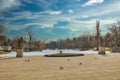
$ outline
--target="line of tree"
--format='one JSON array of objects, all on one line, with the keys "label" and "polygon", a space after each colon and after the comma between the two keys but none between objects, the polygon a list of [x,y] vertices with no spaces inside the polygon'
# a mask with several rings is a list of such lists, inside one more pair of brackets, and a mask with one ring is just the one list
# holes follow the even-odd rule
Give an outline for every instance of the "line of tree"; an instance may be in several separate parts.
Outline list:
[{"label": "line of tree", "polygon": [[78,49],[82,50],[89,49],[93,48],[92,49],[96,47],[97,49],[97,46],[101,43],[97,43],[99,42],[98,39],[98,35],[100,39],[105,47],[108,47],[113,48],[113,51],[119,51],[120,53],[120,21],[116,22],[118,23],[112,24],[112,25],[109,29],[108,27],[109,32],[105,35],[103,36],[102,37],[98,31],[99,23],[97,22],[96,24],[97,28],[96,26],[97,30],[97,34],[96,36],[92,35],[83,35],[77,38],[70,39],[68,38],[64,40],[60,40],[54,41],[51,42],[46,44],[46,48],[54,49],[58,48],[59,49]]},{"label": "line of tree", "polygon": [[82,36],[81,36],[77,38],[75,37],[72,39],[66,38],[68,39],[62,40],[53,41],[51,42],[46,44],[46,48],[53,49],[57,49],[55,48],[62,49],[89,49],[97,45],[95,41],[95,40],[94,36],[84,35]]},{"label": "line of tree", "polygon": [[[92,49],[98,46],[98,39],[96,39],[96,35],[83,35],[79,37],[75,37],[71,39],[69,38],[62,40],[52,41],[48,43],[45,43],[40,40],[36,40],[34,37],[34,35],[32,31],[33,30],[27,29],[26,30],[26,34],[27,32],[28,39],[24,38],[22,39],[24,39],[23,44],[26,51],[32,51],[39,50],[39,51],[43,49],[79,49],[81,50]],[[103,43],[105,47],[110,47],[114,49],[112,50],[119,51],[120,51],[120,21],[116,22],[118,23],[112,25],[112,26],[108,28],[109,32],[107,34],[103,36],[99,35],[99,36]],[[5,42],[10,44],[8,45],[11,45],[14,49],[17,45],[17,41],[18,37],[15,37],[15,38],[11,40],[9,39],[5,40],[8,42]],[[0,25],[0,35],[4,34],[6,30],[4,26],[2,25]]]}]

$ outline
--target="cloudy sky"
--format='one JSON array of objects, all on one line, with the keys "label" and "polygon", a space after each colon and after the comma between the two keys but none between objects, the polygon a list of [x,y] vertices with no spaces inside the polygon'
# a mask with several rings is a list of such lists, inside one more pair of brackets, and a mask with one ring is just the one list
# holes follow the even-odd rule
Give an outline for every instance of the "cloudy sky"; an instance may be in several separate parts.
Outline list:
[{"label": "cloudy sky", "polygon": [[68,38],[77,37],[85,33],[94,34],[95,34],[95,26],[96,20],[100,20],[101,33],[104,34],[107,32],[107,28],[111,26],[110,25],[120,19],[120,0],[0,0],[0,24],[3,24],[8,30],[7,36],[10,38],[13,38],[17,36],[26,36],[26,29],[28,28],[32,30],[34,35],[37,39],[50,39],[52,40]]}]

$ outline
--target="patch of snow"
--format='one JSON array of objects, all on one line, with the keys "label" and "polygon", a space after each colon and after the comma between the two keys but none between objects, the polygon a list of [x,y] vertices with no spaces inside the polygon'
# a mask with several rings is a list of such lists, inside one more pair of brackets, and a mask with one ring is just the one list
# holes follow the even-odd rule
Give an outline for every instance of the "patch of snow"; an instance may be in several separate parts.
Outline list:
[{"label": "patch of snow", "polygon": [[[67,53],[65,54],[69,53],[80,54],[98,54],[98,51],[89,50],[83,51],[70,49],[65,49],[61,50],[63,49],[59,50],[59,49],[54,50],[46,49],[48,50],[44,50],[40,52],[41,51],[27,52],[23,52],[23,56],[42,56],[47,54],[51,54],[60,53],[58,52],[62,51],[62,53]],[[1,54],[0,57],[15,57],[16,56],[16,52],[11,52],[7,54]],[[106,53],[111,53],[107,51]]]}]

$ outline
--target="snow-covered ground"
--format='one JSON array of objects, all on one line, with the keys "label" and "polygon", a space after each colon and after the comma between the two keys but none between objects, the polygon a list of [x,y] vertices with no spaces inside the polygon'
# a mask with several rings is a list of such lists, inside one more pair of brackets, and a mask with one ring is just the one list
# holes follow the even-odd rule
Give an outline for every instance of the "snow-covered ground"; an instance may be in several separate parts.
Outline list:
[{"label": "snow-covered ground", "polygon": [[[42,56],[48,54],[52,54],[59,53],[61,51],[57,49],[55,50],[46,49],[48,50],[44,50],[40,52],[39,51],[31,52],[23,52],[23,56]],[[98,54],[98,51],[89,50],[83,51],[76,50],[68,49],[70,50],[65,49],[63,50],[62,51],[62,52],[67,54],[68,53],[81,54]],[[16,56],[16,52],[9,52],[11,53],[5,54],[0,55],[0,57],[15,57]],[[107,53],[109,53],[108,51]]]}]

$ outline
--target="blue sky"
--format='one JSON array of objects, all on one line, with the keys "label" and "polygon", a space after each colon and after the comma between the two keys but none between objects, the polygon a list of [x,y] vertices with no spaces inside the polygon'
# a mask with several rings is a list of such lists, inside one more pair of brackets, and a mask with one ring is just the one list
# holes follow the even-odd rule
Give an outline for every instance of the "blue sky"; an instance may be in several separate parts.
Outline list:
[{"label": "blue sky", "polygon": [[120,0],[0,0],[0,24],[4,24],[5,26],[8,30],[7,36],[10,38],[13,38],[17,36],[22,36],[26,37],[27,36],[26,31],[27,28],[31,29],[33,32],[35,38],[36,36],[36,39],[43,39],[41,40],[47,39],[54,40],[59,39],[63,39],[68,38],[77,37],[85,33],[88,34],[95,34],[95,26],[96,20],[100,20],[101,33],[104,34],[108,31],[107,28],[111,26],[110,25],[114,23],[118,20],[120,19]]}]

